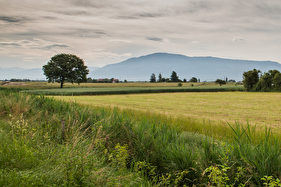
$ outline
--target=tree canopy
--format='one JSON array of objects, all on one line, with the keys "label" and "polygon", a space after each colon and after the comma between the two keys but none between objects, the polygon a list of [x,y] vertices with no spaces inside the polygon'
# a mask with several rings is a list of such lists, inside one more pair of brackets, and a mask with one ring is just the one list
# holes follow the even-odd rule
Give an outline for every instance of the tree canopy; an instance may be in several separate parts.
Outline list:
[{"label": "tree canopy", "polygon": [[159,72],[158,81],[159,82],[163,82],[162,78],[162,74],[160,73]]},{"label": "tree canopy", "polygon": [[221,79],[217,79],[215,82],[215,83],[220,85],[221,86],[224,84],[226,84],[226,81]]},{"label": "tree canopy", "polygon": [[243,79],[244,87],[245,87],[247,91],[261,91],[265,92],[270,91],[281,91],[281,73],[277,70],[269,70],[269,71],[262,74],[261,74],[260,70],[258,70],[254,69],[243,73]]},{"label": "tree canopy", "polygon": [[180,81],[178,76],[176,72],[174,71],[172,71],[171,78],[171,82],[179,82]]},{"label": "tree canopy", "polygon": [[63,85],[65,81],[70,81],[68,82],[74,83],[74,82],[79,84],[87,81],[87,75],[89,71],[85,65],[83,59],[80,58],[75,55],[71,54],[57,54],[51,58],[47,64],[43,66],[44,75],[45,75],[48,80],[48,82],[57,82],[61,83],[61,88],[63,88]]},{"label": "tree canopy", "polygon": [[154,73],[153,72],[150,78],[150,82],[156,82],[156,77]]},{"label": "tree canopy", "polygon": [[198,82],[197,78],[196,77],[192,77],[189,81],[190,82]]},{"label": "tree canopy", "polygon": [[260,70],[253,69],[253,70],[248,71],[243,73],[243,83],[246,90],[249,91],[253,90],[255,84],[257,84],[259,80],[259,76]]}]

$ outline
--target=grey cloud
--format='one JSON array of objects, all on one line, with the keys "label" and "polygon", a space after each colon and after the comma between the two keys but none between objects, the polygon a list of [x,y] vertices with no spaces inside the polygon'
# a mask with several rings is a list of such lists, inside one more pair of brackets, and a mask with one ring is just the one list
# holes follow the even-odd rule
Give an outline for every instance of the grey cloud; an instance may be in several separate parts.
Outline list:
[{"label": "grey cloud", "polygon": [[5,46],[13,46],[11,47],[15,46],[13,47],[18,47],[22,46],[18,43],[8,42],[0,42],[0,45]]},{"label": "grey cloud", "polygon": [[139,13],[141,14],[136,15],[140,17],[144,17],[153,18],[160,17],[163,15],[156,13]]},{"label": "grey cloud", "polygon": [[57,11],[57,13],[58,13],[69,16],[73,16],[86,15],[84,16],[90,15],[90,13],[86,11],[82,11],[76,10],[78,11],[71,10],[67,10],[65,11]]},{"label": "grey cloud", "polygon": [[50,20],[57,20],[58,18],[54,16],[42,16],[43,19]]},{"label": "grey cloud", "polygon": [[162,38],[154,37],[147,37],[147,40],[150,40],[159,42],[163,42],[163,39]]},{"label": "grey cloud", "polygon": [[66,33],[66,34],[79,37],[88,38],[99,38],[104,35],[108,35],[107,33],[101,30],[97,30],[85,29],[76,29],[73,31],[68,32],[70,33]]},{"label": "grey cloud", "polygon": [[0,16],[0,20],[10,23],[16,23],[21,22],[25,20],[26,19],[22,17],[18,17],[6,16]]},{"label": "grey cloud", "polygon": [[21,48],[30,49],[38,49],[49,50],[53,48],[67,48],[72,47],[66,44],[58,43],[47,41],[40,39],[35,39],[37,38],[30,40],[22,40],[11,42],[0,42],[0,45],[5,46]]},{"label": "grey cloud", "polygon": [[137,13],[139,14],[134,13],[130,14],[132,13],[128,13],[127,15],[119,15],[118,14],[117,19],[136,19],[151,18],[156,18],[164,16],[164,14],[154,13]]},{"label": "grey cloud", "polygon": [[71,3],[76,6],[89,7],[100,8],[107,7],[109,5],[113,6],[115,4],[107,0],[98,1],[84,0],[71,0]]},{"label": "grey cloud", "polygon": [[47,46],[41,48],[41,49],[48,50],[52,49],[53,48],[68,48],[71,46],[64,44],[55,44]]}]

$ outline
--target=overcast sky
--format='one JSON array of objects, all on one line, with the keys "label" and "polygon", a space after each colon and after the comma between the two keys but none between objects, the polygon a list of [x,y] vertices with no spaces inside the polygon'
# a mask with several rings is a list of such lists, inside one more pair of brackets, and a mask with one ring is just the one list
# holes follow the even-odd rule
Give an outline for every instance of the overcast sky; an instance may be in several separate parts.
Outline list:
[{"label": "overcast sky", "polygon": [[0,0],[0,67],[40,68],[47,63],[52,56],[59,53],[71,53],[83,58],[87,66],[101,67],[107,64],[116,63],[131,58],[158,52],[164,52],[180,54],[191,56],[210,56],[235,59],[260,60],[268,60],[281,62],[281,0],[275,0],[142,0],[19,0]]}]

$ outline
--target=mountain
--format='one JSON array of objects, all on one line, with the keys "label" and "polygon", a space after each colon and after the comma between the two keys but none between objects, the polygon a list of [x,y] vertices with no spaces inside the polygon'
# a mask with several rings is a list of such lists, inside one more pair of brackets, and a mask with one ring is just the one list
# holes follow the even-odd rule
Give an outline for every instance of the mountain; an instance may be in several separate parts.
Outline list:
[{"label": "mountain", "polygon": [[158,79],[158,74],[161,73],[163,77],[170,78],[172,70],[176,72],[180,79],[186,78],[188,80],[193,77],[199,78],[202,81],[213,81],[217,79],[223,79],[227,77],[228,80],[233,79],[237,81],[241,81],[243,72],[254,69],[255,68],[264,72],[275,69],[281,71],[281,66],[278,62],[268,61],[235,60],[211,57],[190,57],[178,54],[158,53],[148,55],[135,58],[131,58],[122,62],[114,64],[107,65],[94,71],[90,72],[89,77],[94,78],[116,78],[120,80],[137,81],[149,81],[152,73],[154,73]]},{"label": "mountain", "polygon": [[[8,79],[6,80],[15,79],[22,79],[39,80],[46,80],[46,78],[43,72],[42,68],[27,69],[15,67],[11,68],[0,68],[0,80],[3,80]],[[90,71],[91,72],[100,68],[95,67],[88,67],[88,68]]]},{"label": "mountain", "polygon": [[45,76],[43,74],[42,68],[26,69],[22,68],[14,67],[12,68],[0,68],[0,80],[8,79],[9,80],[14,78],[15,79],[22,79],[39,80],[45,80]]},{"label": "mountain", "polygon": [[[88,77],[97,79],[100,78],[115,78],[120,80],[137,81],[149,81],[152,73],[154,73],[158,79],[158,74],[161,73],[163,77],[170,78],[172,70],[176,72],[180,79],[185,79],[190,80],[193,76],[201,80],[199,81],[214,81],[217,79],[223,79],[227,77],[228,80],[233,79],[237,81],[241,81],[243,72],[254,69],[255,68],[264,72],[275,69],[281,71],[281,63],[270,61],[260,61],[238,60],[227,59],[211,57],[190,57],[178,54],[158,53],[148,55],[129,59],[119,63],[107,65],[101,68],[93,67],[87,67],[90,71]],[[46,80],[46,79],[41,68],[30,69],[18,68],[0,68],[0,80],[8,79],[9,80],[13,78],[17,79]]]}]

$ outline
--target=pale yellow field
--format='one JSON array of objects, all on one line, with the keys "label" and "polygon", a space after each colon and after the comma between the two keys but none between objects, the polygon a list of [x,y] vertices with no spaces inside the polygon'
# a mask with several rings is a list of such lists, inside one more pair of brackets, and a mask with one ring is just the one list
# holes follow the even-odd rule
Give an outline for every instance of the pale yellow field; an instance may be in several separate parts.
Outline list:
[{"label": "pale yellow field", "polygon": [[241,92],[227,92],[209,93],[203,92],[205,93],[174,93],[152,94],[115,95],[97,96],[57,96],[57,98],[69,101],[96,106],[105,106],[125,108],[169,115],[177,117],[189,117],[200,120],[207,120],[232,123],[236,121],[243,123],[247,123],[247,120],[250,124],[265,125],[277,128],[281,127],[281,93],[263,93]]}]

